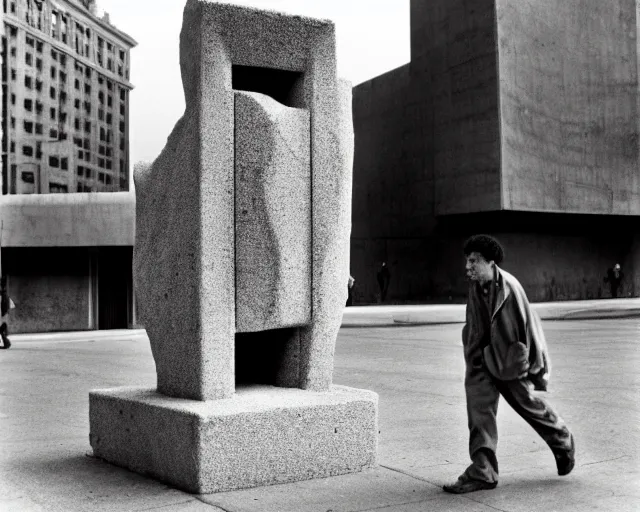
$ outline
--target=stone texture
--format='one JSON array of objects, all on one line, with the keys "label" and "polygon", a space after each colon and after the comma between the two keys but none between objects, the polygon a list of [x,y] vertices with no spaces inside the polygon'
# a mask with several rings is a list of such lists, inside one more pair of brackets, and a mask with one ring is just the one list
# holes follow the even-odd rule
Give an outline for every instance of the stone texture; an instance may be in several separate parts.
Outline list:
[{"label": "stone texture", "polygon": [[[303,301],[309,292],[312,318],[300,331],[296,360],[299,376],[297,386],[306,389],[327,390],[331,384],[335,341],[346,296],[353,137],[348,86],[339,86],[336,77],[334,25],[330,22],[198,0],[189,0],[185,8],[181,45],[181,63],[187,111],[176,126],[160,156],[148,170],[142,167],[136,171],[137,215],[134,271],[142,323],[147,327],[158,372],[158,391],[170,396],[203,400],[231,397],[234,389],[234,347],[236,328],[236,278],[244,284],[244,277],[236,271],[235,236],[235,172],[233,71],[236,66],[264,68],[300,73],[302,78],[290,90],[291,102],[307,111],[310,117],[311,165],[311,224],[310,275],[294,285]],[[300,324],[304,314],[295,313],[292,319],[261,320],[263,326]]]},{"label": "stone texture", "polygon": [[95,391],[90,394],[91,445],[96,456],[138,472],[147,474],[190,492],[208,493],[343,474],[373,467],[377,461],[377,394],[368,391],[334,385],[330,391],[317,393],[298,390],[263,387],[240,388],[234,398],[204,402],[168,398],[151,389],[129,388]]},{"label": "stone texture", "polygon": [[235,120],[236,275],[236,332],[253,332],[308,324],[311,319],[311,197],[310,124],[309,112],[304,109],[287,107],[262,94],[236,91]]}]

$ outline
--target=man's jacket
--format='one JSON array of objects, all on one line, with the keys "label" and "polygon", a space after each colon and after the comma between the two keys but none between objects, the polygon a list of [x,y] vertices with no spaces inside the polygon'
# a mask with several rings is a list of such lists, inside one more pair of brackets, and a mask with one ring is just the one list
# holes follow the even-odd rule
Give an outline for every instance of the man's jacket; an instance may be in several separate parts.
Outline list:
[{"label": "man's jacket", "polygon": [[463,343],[467,365],[476,365],[478,361],[472,361],[480,347],[485,367],[494,377],[500,380],[530,379],[536,390],[546,390],[550,374],[550,362],[544,335],[539,317],[531,308],[523,288],[514,276],[496,266],[496,278],[494,282],[494,303],[493,311],[490,315],[483,298],[480,286],[475,283],[470,284],[466,315],[466,323],[463,329]]}]

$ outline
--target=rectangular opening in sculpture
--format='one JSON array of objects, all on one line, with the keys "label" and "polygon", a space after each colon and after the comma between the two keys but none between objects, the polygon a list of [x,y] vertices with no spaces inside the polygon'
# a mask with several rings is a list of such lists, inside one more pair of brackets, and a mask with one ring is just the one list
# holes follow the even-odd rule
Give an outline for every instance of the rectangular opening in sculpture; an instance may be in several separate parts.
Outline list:
[{"label": "rectangular opening in sculpture", "polygon": [[281,387],[299,387],[300,340],[298,328],[285,328],[249,333],[235,333],[235,387],[251,385],[269,385]]},{"label": "rectangular opening in sculpture", "polygon": [[287,106],[299,108],[304,107],[303,96],[301,93],[303,73],[292,71],[268,68],[236,65],[232,65],[232,87],[234,90],[254,92],[264,94]]}]

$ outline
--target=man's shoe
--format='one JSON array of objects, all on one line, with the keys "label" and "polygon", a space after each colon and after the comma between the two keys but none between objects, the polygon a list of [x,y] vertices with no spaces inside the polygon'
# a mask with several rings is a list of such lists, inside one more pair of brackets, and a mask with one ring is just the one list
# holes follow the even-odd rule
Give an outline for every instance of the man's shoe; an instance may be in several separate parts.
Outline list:
[{"label": "man's shoe", "polygon": [[8,337],[3,336],[2,338],[3,346],[1,347],[0,348],[5,349],[9,349],[11,346],[11,344]]},{"label": "man's shoe", "polygon": [[478,480],[459,477],[457,482],[453,484],[443,486],[443,490],[446,492],[456,494],[461,494],[483,490],[488,490],[493,489],[497,486],[497,482],[489,482]]},{"label": "man's shoe", "polygon": [[573,469],[575,465],[575,443],[573,435],[571,433],[571,445],[569,450],[558,451],[554,451],[554,455],[556,459],[557,468],[559,476],[565,476],[569,474]]}]

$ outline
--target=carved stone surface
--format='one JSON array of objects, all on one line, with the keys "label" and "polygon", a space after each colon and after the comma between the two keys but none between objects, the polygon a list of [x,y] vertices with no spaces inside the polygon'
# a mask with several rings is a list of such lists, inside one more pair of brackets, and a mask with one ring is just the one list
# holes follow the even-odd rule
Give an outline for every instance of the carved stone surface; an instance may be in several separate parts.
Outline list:
[{"label": "carved stone surface", "polygon": [[187,108],[155,163],[136,169],[137,216],[134,275],[141,320],[147,329],[158,374],[157,391],[106,390],[90,394],[91,445],[97,457],[156,477],[193,492],[211,492],[360,471],[377,463],[377,395],[371,392],[332,386],[334,351],[347,293],[353,139],[350,84],[336,80],[335,37],[333,23],[200,0],[187,0],[181,37],[181,63]]},{"label": "carved stone surface", "polygon": [[[95,456],[118,461],[119,465],[154,477],[193,493],[208,493],[331,476],[364,470],[377,464],[377,394],[370,391],[336,386],[330,392],[314,393],[293,389],[258,387],[243,389],[232,399],[203,402],[177,399],[169,400],[151,389],[122,388],[92,392],[90,414],[93,427],[90,438]],[[166,423],[171,428],[158,428]]]},{"label": "carved stone surface", "polygon": [[309,324],[311,318],[311,191],[310,124],[309,112],[304,109],[287,107],[262,94],[236,91],[235,114],[236,246],[236,332],[251,332]]}]

